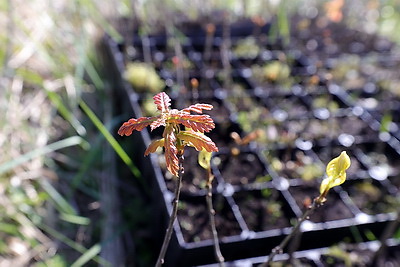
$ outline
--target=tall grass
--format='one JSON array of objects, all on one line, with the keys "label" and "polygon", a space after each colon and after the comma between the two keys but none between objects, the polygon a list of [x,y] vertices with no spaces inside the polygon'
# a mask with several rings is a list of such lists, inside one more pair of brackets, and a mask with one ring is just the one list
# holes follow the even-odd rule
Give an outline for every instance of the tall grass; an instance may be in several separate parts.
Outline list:
[{"label": "tall grass", "polygon": [[[104,110],[105,100],[99,98],[96,90],[104,90],[101,79],[90,58],[93,53],[96,39],[105,29],[114,39],[122,40],[120,36],[108,20],[103,7],[107,5],[107,12],[117,14],[116,9],[127,8],[128,2],[107,3],[88,0],[74,1],[7,0],[0,3],[0,28],[0,52],[0,148],[0,266],[26,266],[30,265],[45,266],[80,266],[93,260],[104,265],[118,263],[118,259],[100,259],[103,238],[101,228],[110,226],[96,222],[107,216],[101,206],[105,196],[101,194],[102,174],[94,169],[105,164],[101,152],[106,145],[101,140],[107,139],[133,170],[137,171],[129,158],[113,139],[109,129],[94,114],[101,111],[101,117],[111,113]],[[101,102],[94,111],[81,98],[86,94],[92,103]],[[85,107],[85,113],[80,112],[79,103]],[[90,82],[84,79],[85,75],[90,76]]]}]

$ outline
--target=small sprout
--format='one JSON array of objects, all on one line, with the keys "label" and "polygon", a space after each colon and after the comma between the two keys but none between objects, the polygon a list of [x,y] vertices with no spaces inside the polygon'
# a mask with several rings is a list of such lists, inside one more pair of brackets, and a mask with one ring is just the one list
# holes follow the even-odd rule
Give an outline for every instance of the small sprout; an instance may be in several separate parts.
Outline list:
[{"label": "small sprout", "polygon": [[298,166],[298,171],[301,177],[304,181],[309,182],[313,180],[322,175],[323,175],[323,169],[319,164],[313,163],[312,163],[302,166]]},{"label": "small sprout", "polygon": [[[177,177],[177,181],[172,210],[163,243],[155,266],[159,267],[164,263],[164,259],[173,231],[173,225],[178,213],[179,206],[179,200],[181,184],[184,171],[183,166],[183,161],[184,147],[189,146],[193,147],[198,151],[205,151],[209,152],[218,151],[218,149],[214,142],[208,137],[204,135],[204,132],[209,132],[216,126],[209,115],[203,115],[203,110],[211,110],[214,106],[207,104],[195,104],[181,110],[174,109],[170,109],[171,101],[170,97],[166,93],[162,92],[155,95],[153,99],[159,113],[157,116],[133,118],[124,123],[118,130],[118,134],[127,136],[131,135],[134,130],[140,131],[149,126],[153,130],[161,126],[164,126],[163,134],[161,139],[155,140],[149,145],[144,154],[154,153],[159,147],[163,147],[165,151],[165,158],[166,166],[170,173]],[[210,173],[208,184],[211,184],[212,177]],[[197,113],[201,115],[192,115],[191,112]]]},{"label": "small sprout", "polygon": [[239,155],[240,155],[240,149],[236,147],[232,147],[230,153],[231,151],[231,155],[235,157]]},{"label": "small sprout", "polygon": [[209,22],[206,26],[206,30],[208,34],[213,34],[215,32],[216,28],[214,24],[210,23]]},{"label": "small sprout", "polygon": [[285,63],[276,60],[266,64],[263,69],[264,73],[264,78],[268,81],[274,82],[278,82],[283,81],[289,78],[290,74],[290,67]]},{"label": "small sprout", "polygon": [[236,132],[232,132],[230,135],[230,136],[234,141],[237,145],[246,145],[253,141],[257,140],[260,136],[262,136],[264,132],[260,129],[256,129],[245,136],[246,137],[241,138],[239,134]]},{"label": "small sprout", "polygon": [[356,189],[361,193],[365,195],[366,195],[369,200],[369,201],[376,202],[380,199],[382,195],[382,191],[377,187],[370,182],[361,182],[363,183],[356,184]]},{"label": "small sprout", "polygon": [[203,148],[199,153],[198,157],[198,161],[199,165],[207,171],[207,180],[205,184],[205,185],[209,190],[212,186],[212,182],[214,178],[214,175],[212,174],[211,165],[212,152],[208,151]]},{"label": "small sprout", "polygon": [[[355,266],[364,265],[361,258],[356,254],[354,253],[348,252],[343,248],[337,245],[333,245],[335,246],[330,247],[326,253],[325,254],[327,257],[327,261],[331,261],[332,263],[330,264],[334,264],[338,259],[343,261],[344,262],[344,266],[348,267]],[[331,257],[333,258],[328,258]]]},{"label": "small sprout", "polygon": [[267,23],[266,19],[259,15],[254,15],[256,16],[251,17],[252,22],[258,26],[258,27],[262,27]]},{"label": "small sprout", "polygon": [[390,130],[390,129],[393,119],[391,114],[389,113],[385,113],[387,114],[384,114],[381,120],[381,124],[380,131],[382,133],[391,131]]},{"label": "small sprout", "polygon": [[153,93],[157,93],[161,91],[165,87],[165,83],[159,76],[153,66],[149,65],[149,64],[137,62],[127,64],[125,73],[124,74],[124,78],[139,92],[144,92],[149,91]]},{"label": "small sprout", "polygon": [[223,257],[220,249],[218,235],[216,227],[215,218],[216,213],[213,207],[212,198],[212,184],[214,177],[211,170],[211,162],[212,152],[207,150],[203,148],[199,153],[198,158],[198,162],[200,166],[207,170],[207,179],[206,184],[207,192],[206,199],[209,216],[209,220],[214,244],[214,251],[217,262],[219,262],[221,266],[225,266],[223,263],[225,258]]},{"label": "small sprout", "polygon": [[261,193],[264,198],[269,198],[272,194],[271,189],[267,188],[265,188],[261,190]]},{"label": "small sprout", "polygon": [[[206,110],[211,110],[214,106],[207,104],[195,104],[181,110],[173,109],[169,108],[171,100],[166,93],[162,92],[153,97],[157,109],[161,114],[157,116],[149,117],[141,117],[137,119],[133,118],[123,124],[118,131],[118,135],[131,135],[134,130],[140,131],[149,125],[152,130],[160,126],[164,126],[163,138],[153,141],[148,147],[145,152],[145,156],[156,151],[160,147],[164,147],[166,163],[167,168],[173,175],[178,176],[179,167],[178,156],[183,154],[184,147],[189,146],[193,147],[198,151],[205,150],[209,152],[218,151],[218,149],[214,142],[208,137],[204,133],[212,130],[215,126],[212,118],[208,115],[203,115],[201,111]],[[180,127],[182,123],[188,130],[181,130]],[[192,115],[190,112],[194,112],[202,115]]]},{"label": "small sprout", "polygon": [[290,234],[285,237],[278,246],[273,249],[270,254],[267,261],[261,266],[270,266],[275,255],[280,251],[287,245],[290,240],[296,236],[303,222],[310,219],[310,215],[314,212],[314,210],[322,205],[326,201],[326,197],[329,191],[332,187],[337,186],[341,184],[345,181],[346,177],[346,171],[351,165],[350,157],[349,157],[344,150],[339,156],[331,160],[328,164],[326,168],[326,172],[327,176],[322,182],[320,188],[320,195],[311,202],[311,198],[306,198],[303,203],[303,204],[306,209],[301,218],[293,225],[295,225]]},{"label": "small sprout", "polygon": [[263,183],[268,182],[272,180],[272,177],[268,174],[264,175],[261,175],[257,176],[256,181],[258,183]]},{"label": "small sprout", "polygon": [[350,158],[344,150],[339,156],[331,160],[328,164],[326,170],[327,177],[322,181],[320,188],[320,196],[315,200],[320,204],[326,201],[326,196],[330,189],[343,183],[346,179],[346,170],[350,167],[351,163]]},{"label": "small sprout", "polygon": [[244,39],[239,40],[236,46],[233,50],[234,55],[235,55],[239,58],[251,59],[255,59],[258,55],[260,52],[260,48],[257,43],[257,40],[253,37],[249,37]]},{"label": "small sprout", "polygon": [[312,201],[310,197],[309,196],[305,197],[305,198],[302,203],[304,208],[308,208],[312,205]]},{"label": "small sprout", "polygon": [[193,89],[198,89],[199,86],[199,82],[196,78],[192,78],[190,81],[191,85]]},{"label": "small sprout", "polygon": [[282,206],[280,203],[276,202],[271,202],[267,204],[266,210],[267,212],[272,218],[271,218],[273,222],[276,222],[276,220],[283,216],[282,211]]}]

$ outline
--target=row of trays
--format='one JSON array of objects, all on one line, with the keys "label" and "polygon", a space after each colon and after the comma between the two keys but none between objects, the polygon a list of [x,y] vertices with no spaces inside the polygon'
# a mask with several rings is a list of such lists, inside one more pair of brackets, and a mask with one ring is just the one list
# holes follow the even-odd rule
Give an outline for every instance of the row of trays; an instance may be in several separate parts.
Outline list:
[{"label": "row of trays", "polygon": [[[212,157],[212,166],[215,177],[213,184],[213,202],[216,213],[216,222],[223,255],[227,261],[251,262],[255,264],[268,254],[290,231],[297,218],[301,216],[313,198],[319,196],[318,188],[325,171],[326,164],[345,149],[350,157],[352,164],[348,172],[348,181],[330,192],[326,204],[317,210],[301,227],[301,240],[296,249],[298,258],[306,257],[301,252],[324,250],[328,247],[341,242],[354,243],[378,239],[388,223],[396,219],[395,213],[399,207],[400,171],[400,139],[398,133],[398,115],[399,97],[389,90],[364,86],[349,89],[338,83],[329,75],[335,65],[335,59],[324,59],[323,63],[311,57],[303,49],[291,50],[287,53],[277,50],[262,49],[255,58],[240,58],[230,53],[230,73],[224,73],[221,54],[217,52],[223,42],[214,39],[211,56],[204,60],[204,46],[188,35],[190,42],[184,44],[183,49],[187,68],[178,68],[174,65],[174,54],[167,52],[167,42],[159,37],[150,37],[149,48],[155,69],[166,85],[164,89],[173,99],[173,107],[180,108],[197,102],[212,104],[215,109],[209,112],[216,124],[216,128],[208,134],[220,149]],[[166,264],[172,266],[182,266],[210,264],[215,261],[206,205],[205,172],[197,163],[197,151],[186,149],[185,154],[183,184],[174,238],[167,253]],[[171,210],[175,180],[166,170],[163,156],[154,154],[139,162],[146,164],[147,174],[152,177],[153,192],[159,216],[156,234],[161,237]],[[276,78],[259,81],[252,66],[263,62],[279,62],[281,68],[290,67],[289,76],[296,78],[288,84]],[[135,92],[126,81],[121,80],[122,93],[129,102],[134,113],[128,116],[138,117],[147,112],[145,105],[153,95],[145,92]],[[121,79],[125,70],[126,59],[122,53],[123,47],[106,38],[110,54]],[[135,136],[144,144],[140,146],[141,150],[149,144],[150,140],[161,135],[160,131],[149,132],[144,130]],[[128,60],[143,61],[141,42],[134,47],[138,53]],[[377,60],[370,64],[378,69],[390,69],[386,62]],[[230,88],[223,88],[226,76],[230,78]],[[320,260],[310,259],[310,266],[318,266]],[[368,103],[375,100],[388,101],[372,105]],[[193,88],[193,79],[197,79],[198,87]],[[182,79],[184,86],[178,84],[177,79]]]}]

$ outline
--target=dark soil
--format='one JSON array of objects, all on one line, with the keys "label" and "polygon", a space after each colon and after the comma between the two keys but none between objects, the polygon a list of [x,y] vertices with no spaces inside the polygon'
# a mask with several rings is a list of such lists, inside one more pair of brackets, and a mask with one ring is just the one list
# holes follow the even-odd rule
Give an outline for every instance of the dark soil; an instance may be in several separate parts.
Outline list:
[{"label": "dark soil", "polygon": [[[272,266],[287,267],[299,267],[297,266],[306,267],[317,267],[318,265],[313,261],[309,259],[305,258],[301,258],[297,259],[298,258],[293,258],[293,259],[285,261],[274,261],[272,265]],[[260,266],[259,264],[258,266]]]},{"label": "dark soil", "polygon": [[[324,205],[316,209],[312,215],[310,216],[310,220],[314,222],[324,222],[338,220],[342,219],[353,218],[354,216],[350,209],[346,205],[340,198],[336,193],[332,191],[328,193],[327,200]],[[302,186],[288,188],[291,194],[292,194],[297,204],[303,212],[306,210],[307,205],[309,205],[313,199],[319,195],[318,189],[314,187]]]},{"label": "dark soil", "polygon": [[391,195],[385,188],[385,187],[378,182],[371,179],[363,179],[365,180],[350,181],[343,185],[344,189],[348,192],[349,196],[357,207],[364,212],[370,215],[374,215],[384,213],[394,212],[396,211],[400,201],[398,199],[395,195]]},{"label": "dark soil", "polygon": [[237,123],[235,123],[228,119],[217,122],[215,122],[216,127],[209,133],[205,134],[208,136],[212,139],[217,146],[218,148],[229,147],[233,146],[235,143],[233,139],[231,137],[231,133],[235,132],[239,134],[240,135],[243,131]]},{"label": "dark soil", "polygon": [[[296,148],[288,147],[283,149],[265,152],[266,153],[270,153],[266,155],[266,156],[270,165],[280,177],[283,177],[287,179],[297,179],[302,178],[306,180],[313,180],[322,176],[323,174],[323,169],[313,156],[308,152],[303,151]],[[306,167],[313,168],[308,172],[312,172],[309,174],[307,174]]]},{"label": "dark soil", "polygon": [[[184,238],[186,242],[194,242],[202,240],[212,239],[212,235],[209,220],[208,211],[206,205],[206,201],[205,197],[196,197],[198,198],[182,199],[180,205],[178,212],[178,220],[181,227]],[[229,236],[238,235],[241,233],[241,229],[235,218],[233,212],[223,196],[217,194],[213,199],[213,206],[216,212],[215,219],[219,238]]]},{"label": "dark soil", "polygon": [[283,96],[278,96],[268,97],[266,100],[268,107],[270,107],[272,115],[278,119],[280,119],[279,116],[287,116],[288,119],[296,119],[307,118],[309,114],[309,109],[305,104],[299,97],[291,95],[285,95]]},{"label": "dark soil", "polygon": [[266,171],[262,163],[256,154],[252,153],[248,153],[244,152],[237,155],[225,154],[221,154],[217,156],[221,162],[218,168],[221,174],[224,181],[233,185],[245,185],[256,182],[257,178],[265,175]]},{"label": "dark soil", "polygon": [[386,251],[382,256],[378,258],[376,262],[372,262],[376,252],[369,249],[362,249],[356,245],[350,245],[346,246],[336,246],[331,248],[329,252],[321,256],[320,260],[324,265],[331,266],[341,266],[339,267],[352,266],[361,267],[368,266],[372,267],[377,266],[400,266],[400,248],[397,246],[389,247]]},{"label": "dark soil", "polygon": [[[198,194],[202,191],[206,190],[206,183],[208,175],[207,171],[198,164],[198,152],[193,148],[186,148],[184,156],[184,171],[181,190],[182,194]],[[170,173],[165,170],[165,180],[168,188],[171,192],[175,192],[176,180]],[[212,185],[215,190],[218,180],[214,179]]]},{"label": "dark soil", "polygon": [[241,192],[234,194],[234,198],[249,229],[249,230],[258,232],[267,230],[284,228],[290,226],[289,218],[292,217],[290,213],[290,208],[285,203],[280,194],[277,190],[268,188],[260,191],[250,192]]}]

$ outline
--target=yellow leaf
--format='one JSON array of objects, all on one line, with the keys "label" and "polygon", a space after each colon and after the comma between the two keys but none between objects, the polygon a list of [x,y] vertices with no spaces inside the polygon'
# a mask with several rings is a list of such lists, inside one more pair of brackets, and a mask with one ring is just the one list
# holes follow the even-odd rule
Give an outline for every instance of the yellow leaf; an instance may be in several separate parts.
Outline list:
[{"label": "yellow leaf", "polygon": [[210,164],[212,153],[213,152],[208,152],[203,148],[204,149],[200,151],[198,157],[198,162],[200,166],[207,170],[211,168]]},{"label": "yellow leaf", "polygon": [[343,183],[346,179],[346,170],[350,167],[351,163],[350,158],[344,150],[339,156],[331,160],[328,164],[326,169],[327,177],[322,182],[320,188],[320,193],[322,198],[324,198],[328,192],[332,187],[337,186]]}]

